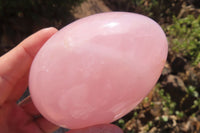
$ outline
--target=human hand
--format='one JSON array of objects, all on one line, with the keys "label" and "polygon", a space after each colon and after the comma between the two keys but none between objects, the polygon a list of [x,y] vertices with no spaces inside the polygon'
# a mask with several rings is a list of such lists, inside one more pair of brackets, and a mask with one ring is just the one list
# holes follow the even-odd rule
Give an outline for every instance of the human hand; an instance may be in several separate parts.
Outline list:
[{"label": "human hand", "polygon": [[[0,132],[3,133],[50,133],[54,131],[59,127],[51,123],[43,117],[40,114],[31,101],[30,97],[26,98],[25,100],[18,104],[17,105],[17,100],[22,96],[28,85],[28,80],[29,70],[34,57],[43,44],[55,33],[58,31],[54,28],[48,28],[39,31],[29,37],[23,41],[16,47],[9,52],[4,55],[0,57]],[[70,130],[69,133],[122,133],[121,129],[113,125],[110,124],[106,125],[102,125],[76,130]]]}]

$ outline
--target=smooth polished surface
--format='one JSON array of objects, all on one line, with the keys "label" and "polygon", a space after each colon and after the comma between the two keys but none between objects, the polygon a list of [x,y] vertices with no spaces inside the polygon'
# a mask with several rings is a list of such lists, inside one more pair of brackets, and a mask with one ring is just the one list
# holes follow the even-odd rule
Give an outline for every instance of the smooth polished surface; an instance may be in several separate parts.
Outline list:
[{"label": "smooth polished surface", "polygon": [[109,13],[104,13],[91,16],[78,20],[63,28],[47,41],[38,53],[33,62],[30,73],[29,86],[32,99],[38,109],[47,119],[60,126],[73,129],[85,127],[98,124],[109,123],[123,116],[133,109],[148,93],[152,89],[159,77],[166,60],[168,48],[165,34],[159,25],[151,19],[141,15],[131,13],[117,12],[111,12]]}]

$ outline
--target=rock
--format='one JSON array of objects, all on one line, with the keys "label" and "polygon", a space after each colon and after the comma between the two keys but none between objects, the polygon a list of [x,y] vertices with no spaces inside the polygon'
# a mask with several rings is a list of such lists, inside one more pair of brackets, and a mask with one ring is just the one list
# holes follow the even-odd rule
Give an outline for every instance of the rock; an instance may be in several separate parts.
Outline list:
[{"label": "rock", "polygon": [[188,77],[187,71],[189,70],[186,70],[185,74],[184,72],[180,72],[176,75],[181,78],[186,85],[187,85]]},{"label": "rock", "polygon": [[161,75],[159,79],[159,81],[163,81],[165,78],[166,80],[166,78],[172,71],[170,64],[167,62],[166,62],[162,71]]},{"label": "rock", "polygon": [[[148,18],[137,14],[118,12],[99,14],[82,19],[72,23],[63,29],[57,32],[51,39],[47,41],[38,53],[32,64],[30,72],[29,85],[32,99],[41,113],[47,117],[47,119],[59,125],[71,128],[81,128],[93,125],[94,124],[108,123],[117,119],[133,109],[142,97],[143,99],[154,85],[160,75],[166,59],[167,53],[167,45],[166,38],[163,31],[161,29],[155,22]],[[49,58],[49,55],[56,55],[55,58]],[[40,97],[43,102],[41,103]],[[63,119],[57,119],[61,117]],[[53,112],[57,115],[52,114]],[[151,44],[146,42],[151,42]]]},{"label": "rock", "polygon": [[180,77],[170,74],[171,75],[168,75],[164,84],[163,84],[164,86],[163,87],[166,92],[169,93],[173,101],[176,101],[174,102],[179,103],[181,100],[186,94],[186,89],[185,85],[183,81]]},{"label": "rock", "polygon": [[176,102],[176,109],[181,110],[188,110],[189,107],[190,109],[193,104],[193,102],[195,98],[191,96],[187,96],[187,89],[182,79],[178,76],[172,75],[171,74],[167,76],[166,81],[162,84],[165,91],[166,92],[170,94],[172,101]]},{"label": "rock", "polygon": [[187,78],[186,83],[190,85],[197,86],[195,87],[200,87],[200,69],[197,65],[197,67],[190,67],[186,72],[186,76]]},{"label": "rock", "polygon": [[154,127],[148,132],[150,133],[154,133],[158,130],[156,129],[158,128]]},{"label": "rock", "polygon": [[168,54],[167,61],[167,62],[171,63],[173,59],[174,59],[176,54],[173,52],[169,44]]},{"label": "rock", "polygon": [[155,116],[160,116],[161,114],[162,106],[160,101],[156,101],[158,102],[154,102],[154,106],[151,108],[150,112],[152,116],[157,117]]},{"label": "rock", "polygon": [[162,72],[163,77],[164,76],[169,75],[171,72],[171,68],[168,62],[166,62]]},{"label": "rock", "polygon": [[171,63],[172,71],[175,73],[181,72],[185,71],[185,66],[187,63],[186,59],[180,56],[176,56],[178,57],[173,58]]},{"label": "rock", "polygon": [[200,131],[200,123],[197,119],[196,117],[189,117],[188,120],[180,124],[180,130],[187,133],[199,133]]},{"label": "rock", "polygon": [[83,18],[83,17],[98,13],[104,12],[108,12],[112,10],[108,9],[110,8],[106,6],[102,0],[87,0],[83,2],[78,6],[76,7],[71,11],[74,17],[77,19]]}]

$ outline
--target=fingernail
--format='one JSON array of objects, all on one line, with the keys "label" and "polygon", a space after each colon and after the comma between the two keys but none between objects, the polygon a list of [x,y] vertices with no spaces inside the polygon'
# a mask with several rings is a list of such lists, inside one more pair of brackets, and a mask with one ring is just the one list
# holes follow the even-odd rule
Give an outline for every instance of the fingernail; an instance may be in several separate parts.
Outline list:
[{"label": "fingernail", "polygon": [[46,31],[54,29],[54,30],[58,30],[54,27],[50,27],[42,29],[42,30]]}]

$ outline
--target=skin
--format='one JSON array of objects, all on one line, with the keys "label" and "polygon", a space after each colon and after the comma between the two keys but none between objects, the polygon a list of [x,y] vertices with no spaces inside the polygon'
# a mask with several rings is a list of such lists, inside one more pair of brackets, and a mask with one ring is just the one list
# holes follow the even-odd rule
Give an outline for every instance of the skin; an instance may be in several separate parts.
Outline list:
[{"label": "skin", "polygon": [[[28,97],[22,102],[17,104],[17,100],[22,96],[28,85],[28,76],[30,67],[33,60],[35,56],[38,51],[42,46],[51,36],[57,32],[57,29],[53,28],[47,28],[39,31],[30,36],[23,41],[13,49],[4,55],[0,57],[0,116],[0,132],[3,133],[51,133],[59,127],[51,123],[43,117],[42,117],[38,111],[35,107],[30,97]],[[122,133],[121,129],[115,126],[110,124],[105,124],[107,125],[102,125],[75,130],[70,130],[69,133],[90,133],[90,131],[97,133]]]}]

